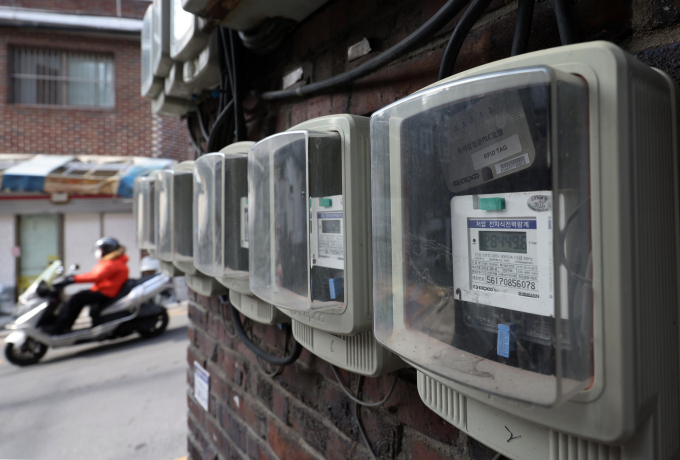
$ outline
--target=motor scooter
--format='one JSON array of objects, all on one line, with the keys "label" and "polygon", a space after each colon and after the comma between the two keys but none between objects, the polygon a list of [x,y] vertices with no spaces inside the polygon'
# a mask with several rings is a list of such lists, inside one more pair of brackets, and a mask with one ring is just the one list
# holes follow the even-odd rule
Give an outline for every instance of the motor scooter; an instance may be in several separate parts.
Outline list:
[{"label": "motor scooter", "polygon": [[8,361],[16,365],[23,366],[37,363],[45,354],[50,347],[56,348],[123,337],[136,332],[145,337],[153,337],[162,334],[167,327],[169,319],[166,308],[156,302],[157,295],[171,287],[170,278],[162,274],[155,274],[136,279],[128,279],[115,297],[103,304],[90,306],[91,326],[57,335],[50,335],[41,328],[54,324],[58,311],[65,301],[63,289],[56,289],[51,286],[57,277],[70,275],[78,269],[78,265],[72,265],[65,274],[62,262],[57,260],[44,271],[19,298],[13,314],[15,320],[4,327],[13,331],[5,338],[5,356]]}]

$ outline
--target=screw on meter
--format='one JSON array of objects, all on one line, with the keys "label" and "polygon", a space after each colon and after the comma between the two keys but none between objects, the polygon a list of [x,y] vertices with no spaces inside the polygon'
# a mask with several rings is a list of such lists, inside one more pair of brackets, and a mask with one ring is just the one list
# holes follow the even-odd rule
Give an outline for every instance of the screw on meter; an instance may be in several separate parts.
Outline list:
[{"label": "screw on meter", "polygon": [[457,193],[479,185],[485,182],[526,169],[535,163],[536,150],[519,90],[506,90],[454,105],[450,109],[455,114],[446,116],[442,127],[435,126],[436,145],[439,149],[439,156],[444,172],[447,186],[452,192]]}]

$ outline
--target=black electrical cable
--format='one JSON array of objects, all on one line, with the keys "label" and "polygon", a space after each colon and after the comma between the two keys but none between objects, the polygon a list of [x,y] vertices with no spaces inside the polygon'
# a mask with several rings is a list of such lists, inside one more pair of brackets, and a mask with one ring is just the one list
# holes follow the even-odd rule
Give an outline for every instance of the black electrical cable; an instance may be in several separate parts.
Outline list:
[{"label": "black electrical cable", "polygon": [[206,142],[209,140],[209,135],[208,131],[207,131],[203,121],[203,115],[199,105],[197,103],[197,117],[200,130],[203,137]]},{"label": "black electrical cable", "polygon": [[309,96],[323,92],[328,92],[348,84],[374,72],[416,48],[429,39],[440,30],[459,13],[469,0],[449,0],[441,9],[424,24],[409,36],[388,50],[376,57],[342,74],[330,78],[326,80],[306,85],[293,89],[264,92],[258,95],[262,99],[270,101],[293,97]]},{"label": "black electrical cable", "polygon": [[441,63],[438,77],[440,80],[449,77],[453,72],[454,66],[464,41],[474,25],[482,16],[492,0],[473,0],[454,30],[446,47]]},{"label": "black electrical cable", "polygon": [[219,31],[223,49],[223,54],[225,59],[225,63],[227,72],[229,85],[233,95],[234,80],[231,59],[231,53],[230,51],[231,47],[227,40],[224,28],[220,27]]},{"label": "black electrical cable", "polygon": [[530,33],[534,7],[535,0],[519,0],[514,34],[511,55],[514,56],[526,53],[527,52]]},{"label": "black electrical cable", "polygon": [[240,315],[237,309],[231,305],[232,319],[237,335],[250,350],[262,359],[270,364],[278,366],[286,366],[291,364],[298,359],[302,351],[302,346],[299,342],[295,341],[295,345],[291,354],[286,357],[280,357],[269,354],[260,348],[248,338],[240,318]]},{"label": "black electrical cable", "polygon": [[392,385],[390,389],[386,395],[382,400],[375,402],[367,402],[363,401],[352,395],[344,384],[341,380],[335,368],[335,366],[331,365],[331,368],[341,388],[348,397],[354,402],[362,406],[369,407],[378,407],[384,404],[388,400],[396,386],[397,380],[397,376],[395,375]]},{"label": "black electrical cable", "polygon": [[218,115],[214,123],[210,132],[207,148],[207,152],[215,152],[222,148],[217,146],[219,137],[218,134],[223,134],[222,132],[225,126],[229,126],[228,122],[233,115],[233,98],[222,110]]},{"label": "black electrical cable", "polygon": [[187,127],[189,134],[190,141],[198,157],[204,153],[198,142],[195,137],[195,133],[192,121],[193,117],[190,115],[187,119]]},{"label": "black electrical cable", "polygon": [[235,141],[237,142],[247,140],[246,130],[239,84],[239,74],[237,68],[239,52],[237,48],[239,41],[236,36],[237,32],[229,28],[229,30],[231,61],[233,77],[232,97],[234,101],[235,119]]},{"label": "black electrical cable", "polygon": [[571,6],[571,0],[554,0],[554,7],[561,43],[563,45],[567,45],[577,43],[578,39],[575,25],[573,20]]}]

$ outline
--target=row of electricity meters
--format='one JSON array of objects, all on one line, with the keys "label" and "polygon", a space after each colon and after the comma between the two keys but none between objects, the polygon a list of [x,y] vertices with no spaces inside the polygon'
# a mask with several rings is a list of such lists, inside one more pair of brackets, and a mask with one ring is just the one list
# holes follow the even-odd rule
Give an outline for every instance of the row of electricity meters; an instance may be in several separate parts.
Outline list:
[{"label": "row of electricity meters", "polygon": [[181,0],[154,0],[144,15],[141,40],[142,96],[152,98],[152,113],[180,117],[195,108],[191,96],[219,85],[221,74],[218,61],[218,30],[208,34],[202,32],[205,21],[183,9]]},{"label": "row of electricity meters", "polygon": [[513,459],[676,458],[680,452],[680,365],[678,268],[680,245],[678,161],[678,96],[676,84],[665,74],[643,64],[610,43],[594,42],[532,53],[488,64],[436,83],[367,117],[333,115],[310,120],[256,143],[242,142],[140,180],[136,185],[139,243],[165,262],[168,271],[185,274],[191,288],[204,295],[226,294],[241,313],[267,325],[291,321],[294,337],[311,352],[337,366],[373,377],[409,364],[417,368],[419,393],[426,405],[465,432]]},{"label": "row of electricity meters", "polygon": [[[142,96],[153,99],[152,113],[180,117],[195,110],[194,102],[195,96],[206,90],[214,89],[220,85],[219,49],[218,42],[223,39],[220,28],[215,26],[216,19],[222,19],[221,24],[229,28],[246,32],[260,28],[267,29],[263,26],[273,18],[282,19],[292,24],[301,21],[328,0],[243,0],[230,7],[223,6],[204,0],[154,0],[144,15],[141,40]],[[215,11],[221,11],[227,16],[223,18],[212,17]]]}]

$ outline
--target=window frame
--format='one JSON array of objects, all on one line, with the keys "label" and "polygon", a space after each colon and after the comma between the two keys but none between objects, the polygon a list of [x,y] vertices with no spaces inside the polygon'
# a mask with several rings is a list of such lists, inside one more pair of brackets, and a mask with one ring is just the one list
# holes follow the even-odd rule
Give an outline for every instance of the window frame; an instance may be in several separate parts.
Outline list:
[{"label": "window frame", "polygon": [[[115,56],[113,52],[55,48],[18,44],[8,44],[8,63],[7,67],[9,80],[7,101],[9,105],[24,107],[29,107],[95,111],[114,111],[116,106]],[[16,67],[20,65],[20,52],[29,52],[39,56],[36,66],[47,60],[49,56],[58,58],[59,66],[58,75],[53,76],[18,72]],[[69,83],[92,83],[94,87],[94,103],[90,105],[72,104],[69,97]],[[75,77],[67,75],[69,59],[79,58],[95,65],[96,78]],[[43,99],[37,103],[21,101],[18,92],[20,82],[36,83],[36,100]],[[47,91],[55,92],[38,99],[39,86],[37,82],[41,80],[49,84]],[[104,105],[98,87],[103,83],[104,91],[110,96],[110,105]],[[101,76],[99,66],[103,62],[108,69],[110,65],[110,81],[107,77],[107,69]],[[46,98],[56,102],[43,102]]]}]

